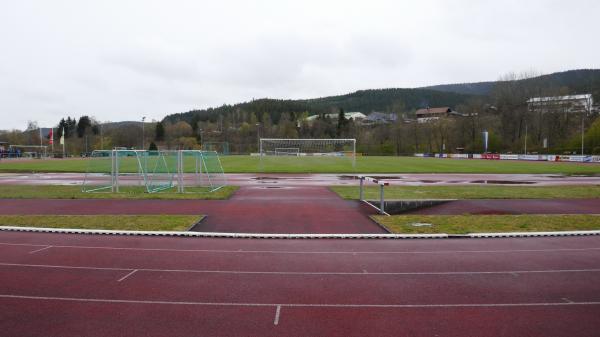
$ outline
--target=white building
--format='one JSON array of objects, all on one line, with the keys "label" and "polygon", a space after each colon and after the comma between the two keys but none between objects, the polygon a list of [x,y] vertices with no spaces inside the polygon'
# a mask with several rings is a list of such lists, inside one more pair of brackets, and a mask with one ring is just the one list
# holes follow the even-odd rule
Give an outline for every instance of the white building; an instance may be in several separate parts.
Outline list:
[{"label": "white building", "polygon": [[530,98],[527,102],[529,111],[545,113],[557,112],[578,113],[584,113],[591,114],[593,109],[593,98],[591,94],[582,94],[580,95],[554,96],[548,97],[538,97]]},{"label": "white building", "polygon": [[[361,120],[367,118],[367,116],[360,112],[346,112],[348,113],[344,113],[345,118],[348,119],[352,118],[354,121]],[[337,120],[337,119],[339,115],[338,113],[332,113],[323,115],[333,120]],[[311,122],[317,119],[321,115],[314,115],[307,117],[305,120],[310,123]]]}]

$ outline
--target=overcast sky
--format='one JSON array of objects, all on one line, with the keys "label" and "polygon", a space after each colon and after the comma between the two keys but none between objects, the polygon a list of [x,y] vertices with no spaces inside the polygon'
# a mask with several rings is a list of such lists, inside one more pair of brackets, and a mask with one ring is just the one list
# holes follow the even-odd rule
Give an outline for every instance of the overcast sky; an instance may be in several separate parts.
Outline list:
[{"label": "overcast sky", "polygon": [[0,0],[0,129],[25,128],[29,119],[47,127],[55,125],[61,117],[87,114],[103,121],[161,119],[167,114],[261,98],[309,98],[346,93],[360,89],[392,87],[416,87],[436,84],[493,80],[509,72],[534,71],[544,73],[580,68],[600,68],[599,26],[600,0],[545,1],[469,1],[465,0],[375,1],[280,0],[268,1],[137,1],[115,0],[94,1]]}]

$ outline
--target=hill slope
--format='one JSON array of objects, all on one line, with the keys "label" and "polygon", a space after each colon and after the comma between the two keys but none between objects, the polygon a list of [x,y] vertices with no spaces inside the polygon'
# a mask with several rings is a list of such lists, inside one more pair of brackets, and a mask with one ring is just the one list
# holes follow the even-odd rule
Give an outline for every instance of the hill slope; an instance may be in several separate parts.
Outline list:
[{"label": "hill slope", "polygon": [[[592,92],[596,97],[600,96],[600,69],[580,69],[554,73],[531,78],[517,81],[524,84],[533,83],[540,84],[544,87],[568,87],[574,93],[587,93]],[[495,85],[501,81],[489,81],[487,82],[482,82],[438,85],[425,87],[423,89],[437,90],[437,91],[457,93],[471,95],[490,95]]]},{"label": "hill slope", "polygon": [[[270,114],[272,121],[277,122],[281,114],[285,112],[298,114],[305,112],[311,114],[327,113],[341,108],[348,112],[353,111],[359,111],[367,114],[373,111],[398,111],[398,105],[403,106],[402,110],[409,111],[428,106],[449,106],[454,108],[458,105],[476,97],[488,99],[495,87],[500,81],[489,81],[486,82],[438,85],[420,88],[395,88],[362,90],[347,94],[310,99],[294,100],[271,99],[265,98],[232,105],[224,105],[220,107],[196,110],[166,116],[165,120],[172,122],[183,120],[190,122],[194,118],[215,121],[222,115],[243,111],[250,113],[255,113],[259,116],[266,112]],[[550,74],[516,81],[524,85],[531,84],[541,88],[568,88],[568,93],[593,93],[596,101],[600,101],[600,69],[581,69]]]}]

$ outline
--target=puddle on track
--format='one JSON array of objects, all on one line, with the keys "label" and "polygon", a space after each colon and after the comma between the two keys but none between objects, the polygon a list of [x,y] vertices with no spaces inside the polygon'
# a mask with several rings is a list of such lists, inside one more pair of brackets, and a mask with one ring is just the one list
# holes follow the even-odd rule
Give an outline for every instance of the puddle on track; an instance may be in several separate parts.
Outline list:
[{"label": "puddle on track", "polygon": [[497,180],[473,180],[475,181],[470,181],[470,183],[475,184],[490,184],[509,185],[520,185],[535,184],[535,182],[527,181],[517,181]]}]

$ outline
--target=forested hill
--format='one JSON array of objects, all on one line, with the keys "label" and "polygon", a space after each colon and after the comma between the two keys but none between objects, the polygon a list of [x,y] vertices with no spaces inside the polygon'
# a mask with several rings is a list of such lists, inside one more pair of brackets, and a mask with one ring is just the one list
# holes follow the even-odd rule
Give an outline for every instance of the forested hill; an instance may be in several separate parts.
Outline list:
[{"label": "forested hill", "polygon": [[226,105],[216,108],[189,111],[184,113],[173,114],[165,117],[166,121],[175,122],[181,120],[189,122],[193,119],[216,121],[219,115],[240,111],[255,113],[259,117],[266,112],[270,114],[272,119],[275,123],[281,114],[285,112],[297,114],[307,112],[309,115],[334,112],[341,108],[348,112],[359,111],[367,114],[373,111],[409,111],[428,106],[449,106],[454,107],[475,96],[463,94],[425,89],[395,89],[382,89],[362,90],[343,95],[301,100],[260,99],[233,105]]},{"label": "forested hill", "polygon": [[[600,97],[600,69],[582,69],[555,73],[519,80],[523,84],[533,83],[547,87],[554,87],[556,88],[565,87],[569,88],[572,93],[593,93],[595,97]],[[490,95],[495,86],[502,81],[490,81],[484,82],[452,84],[448,84],[425,87],[422,89],[428,89],[446,92],[458,93],[472,95]]]},{"label": "forested hill", "polygon": [[[472,98],[489,98],[497,85],[505,82],[501,81],[439,85],[421,88],[406,89],[398,88],[362,90],[342,95],[300,100],[260,99],[233,105],[224,105],[220,107],[191,111],[169,115],[165,117],[166,121],[175,122],[181,120],[190,122],[194,119],[216,121],[220,115],[225,116],[230,113],[242,111],[246,113],[254,113],[259,118],[266,112],[276,124],[283,112],[298,114],[308,112],[309,115],[334,112],[341,108],[347,112],[358,111],[368,114],[373,111],[409,112],[421,108],[429,106],[448,106],[454,108]],[[550,88],[558,89],[563,87],[566,94],[592,93],[596,101],[600,102],[600,69],[584,69],[561,72],[524,79],[513,79],[519,87],[532,87],[539,88],[540,92],[549,92]]]}]

